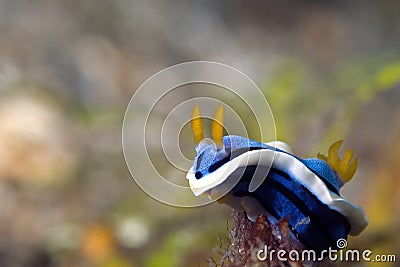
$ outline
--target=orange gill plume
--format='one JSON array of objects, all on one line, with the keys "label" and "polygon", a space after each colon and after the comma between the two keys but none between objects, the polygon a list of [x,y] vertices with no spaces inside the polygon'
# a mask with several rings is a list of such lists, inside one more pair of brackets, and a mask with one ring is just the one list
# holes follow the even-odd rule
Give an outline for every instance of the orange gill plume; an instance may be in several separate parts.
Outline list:
[{"label": "orange gill plume", "polygon": [[318,153],[317,157],[327,162],[330,166],[343,180],[346,183],[351,180],[355,173],[358,165],[358,159],[356,158],[352,160],[354,153],[353,149],[347,150],[343,149],[343,155],[341,159],[339,156],[339,150],[344,140],[339,140],[330,146],[328,153],[328,157],[322,154]]}]

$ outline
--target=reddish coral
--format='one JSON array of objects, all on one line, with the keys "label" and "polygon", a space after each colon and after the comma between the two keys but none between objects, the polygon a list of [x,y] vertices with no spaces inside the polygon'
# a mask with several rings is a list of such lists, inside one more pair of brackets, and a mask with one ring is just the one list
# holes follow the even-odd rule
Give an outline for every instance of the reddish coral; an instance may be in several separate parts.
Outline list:
[{"label": "reddish coral", "polygon": [[299,262],[280,262],[274,254],[271,261],[268,258],[264,261],[260,261],[257,257],[257,251],[264,249],[266,245],[269,251],[273,250],[277,251],[282,250],[286,251],[286,256],[292,250],[297,250],[300,254],[304,247],[298,240],[294,238],[289,229],[287,220],[283,219],[273,225],[265,216],[260,215],[254,223],[249,220],[244,212],[238,212],[234,211],[232,215],[233,221],[233,229],[229,231],[229,243],[225,248],[222,241],[221,246],[218,250],[222,257],[220,263],[212,262],[213,265],[226,267],[247,266],[304,266]]}]

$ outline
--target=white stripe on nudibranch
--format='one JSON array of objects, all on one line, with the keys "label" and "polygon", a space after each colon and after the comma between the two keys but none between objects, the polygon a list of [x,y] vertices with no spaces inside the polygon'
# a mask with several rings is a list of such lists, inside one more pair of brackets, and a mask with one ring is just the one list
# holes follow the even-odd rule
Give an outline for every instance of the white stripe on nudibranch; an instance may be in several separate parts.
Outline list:
[{"label": "white stripe on nudibranch", "polygon": [[[231,160],[213,172],[204,176],[200,179],[196,179],[195,174],[192,167],[187,175],[191,189],[196,196],[200,195],[205,192],[223,183],[233,172],[239,168],[254,165],[263,166],[271,162],[272,157],[273,159],[272,167],[277,169],[284,170],[290,174],[297,181],[305,187],[323,203],[332,209],[337,211],[347,219],[351,227],[349,235],[357,235],[364,230],[368,223],[363,210],[360,206],[353,204],[344,198],[329,190],[323,181],[313,172],[309,169],[300,161],[296,158],[286,153],[268,149],[257,150],[249,151]],[[232,182],[230,190],[235,185],[233,180]]]}]

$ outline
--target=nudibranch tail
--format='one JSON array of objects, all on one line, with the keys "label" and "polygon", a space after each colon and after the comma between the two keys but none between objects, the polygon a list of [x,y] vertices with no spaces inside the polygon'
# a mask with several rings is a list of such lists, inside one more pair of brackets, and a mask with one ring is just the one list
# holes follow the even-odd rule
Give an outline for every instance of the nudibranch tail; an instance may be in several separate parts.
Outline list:
[{"label": "nudibranch tail", "polygon": [[193,109],[192,114],[192,120],[191,125],[192,123],[192,129],[194,136],[194,144],[197,145],[198,145],[203,138],[204,138],[202,122],[200,110],[197,104]]},{"label": "nudibranch tail", "polygon": [[343,156],[340,160],[339,154],[339,150],[344,140],[340,140],[331,145],[328,152],[328,157],[322,154],[318,153],[317,157],[322,160],[326,161],[330,166],[342,179],[345,183],[351,180],[355,173],[357,169],[358,163],[358,159],[356,158],[352,161],[351,161],[355,152],[352,149],[343,151]]},{"label": "nudibranch tail", "polygon": [[224,113],[224,109],[222,105],[220,105],[217,109],[216,114],[215,112],[214,118],[212,124],[212,136],[214,141],[218,148],[222,148],[223,146],[223,129]]}]

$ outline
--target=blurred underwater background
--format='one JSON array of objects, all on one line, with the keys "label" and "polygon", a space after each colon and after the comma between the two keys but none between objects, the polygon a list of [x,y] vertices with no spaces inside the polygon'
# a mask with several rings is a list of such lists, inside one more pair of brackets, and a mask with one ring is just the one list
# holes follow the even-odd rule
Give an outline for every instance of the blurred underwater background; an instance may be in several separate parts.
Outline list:
[{"label": "blurred underwater background", "polygon": [[[353,148],[359,160],[358,172],[341,192],[355,203],[364,207],[370,224],[360,236],[349,238],[349,248],[370,249],[375,254],[396,254],[397,263],[341,263],[337,266],[399,266],[400,254],[400,155],[400,1],[210,1],[147,1],[143,0],[123,1],[49,1],[0,1],[0,266],[95,266],[108,267],[131,266],[208,266],[208,258],[219,258],[213,249],[220,245],[219,238],[226,238],[231,223],[230,208],[216,203],[198,208],[177,208],[160,203],[143,192],[131,177],[122,153],[121,132],[125,110],[133,93],[150,76],[168,66],[192,60],[207,60],[219,62],[235,67],[253,79],[268,100],[275,119],[277,138],[290,144],[297,156],[314,158],[318,152],[326,153],[330,145],[343,138],[346,148]],[[159,148],[151,152],[154,161],[159,161],[161,172],[184,179],[183,173],[173,170]],[[183,152],[189,159],[195,155],[190,127],[178,137]],[[171,109],[177,98],[166,98],[158,111],[161,118]],[[192,89],[179,96],[183,100],[194,96]],[[249,136],[257,136],[257,131],[250,122]]]}]

